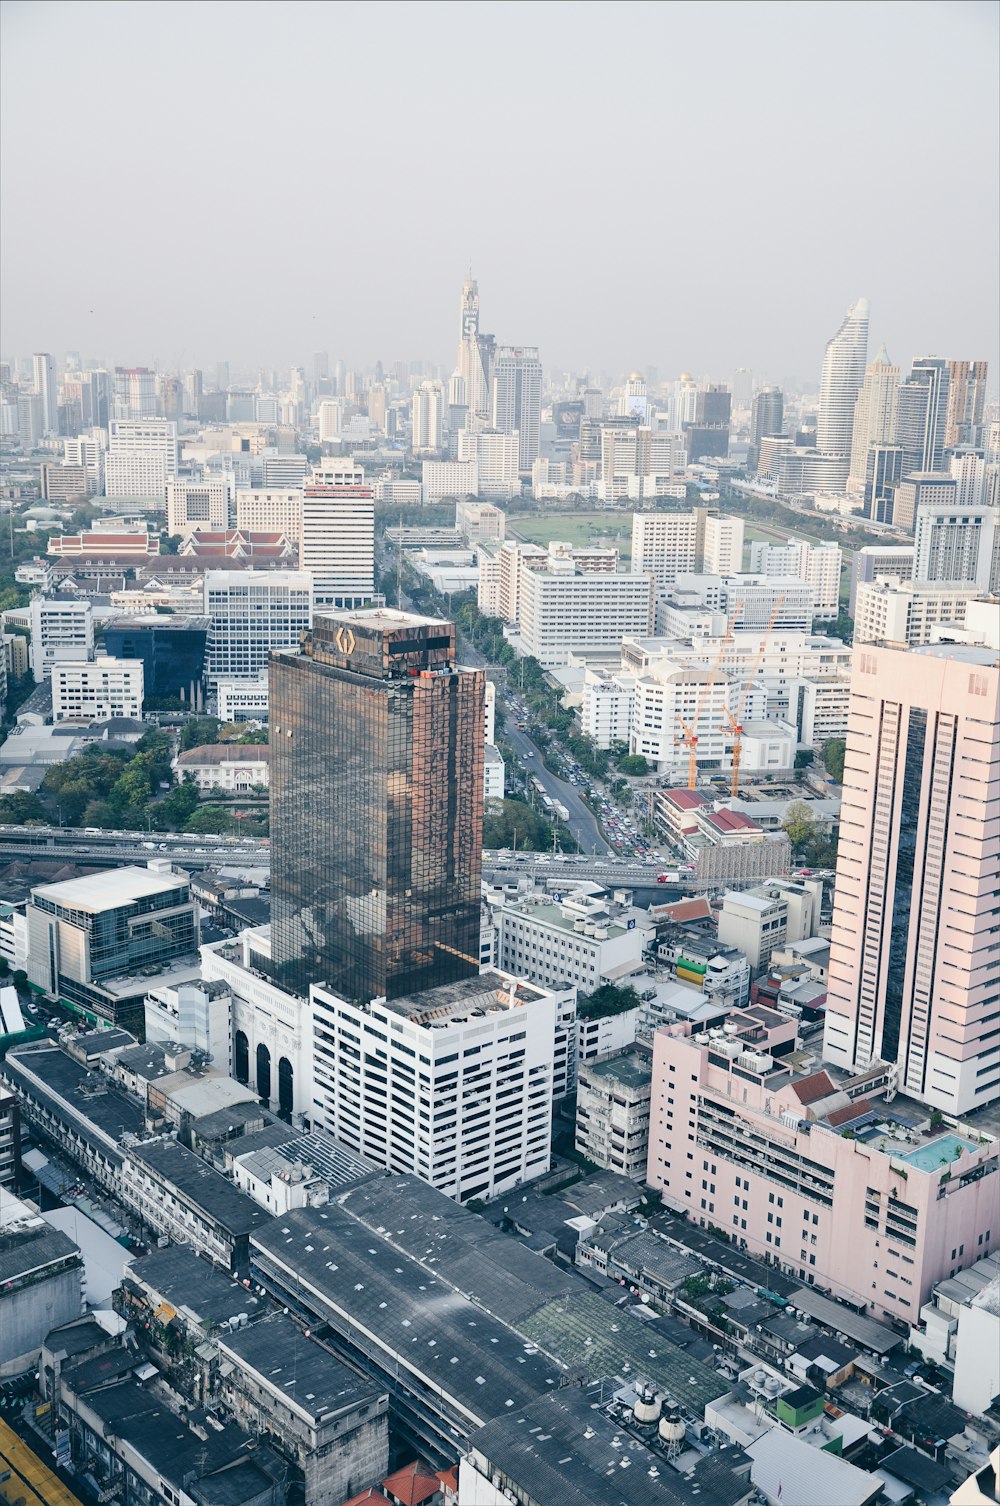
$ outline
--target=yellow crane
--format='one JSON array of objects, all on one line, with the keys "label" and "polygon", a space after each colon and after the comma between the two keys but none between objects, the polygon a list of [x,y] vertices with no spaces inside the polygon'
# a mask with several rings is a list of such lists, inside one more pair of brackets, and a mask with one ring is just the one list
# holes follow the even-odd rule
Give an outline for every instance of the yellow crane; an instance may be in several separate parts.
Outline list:
[{"label": "yellow crane", "polygon": [[772,631],[785,600],[783,596],[778,598],[765,629],[754,661],[741,689],[736,716],[726,707],[727,731],[733,739],[732,760],[731,794],[734,799],[738,794],[741,757],[741,747],[743,730],[742,719],[749,688],[759,669]]},{"label": "yellow crane", "polygon": [[743,609],[744,603],[740,601],[727,624],[726,631],[718,652],[709,670],[708,677],[702,686],[690,724],[681,721],[682,736],[679,741],[688,748],[689,763],[688,772],[688,789],[695,790],[697,782],[697,758],[698,726],[705,699],[712,685],[739,616]]}]

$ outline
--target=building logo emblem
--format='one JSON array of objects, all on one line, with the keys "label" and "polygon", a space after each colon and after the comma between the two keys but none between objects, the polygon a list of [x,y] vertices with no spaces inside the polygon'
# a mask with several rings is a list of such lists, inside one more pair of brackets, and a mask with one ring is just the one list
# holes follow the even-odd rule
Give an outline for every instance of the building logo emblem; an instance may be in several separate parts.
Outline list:
[{"label": "building logo emblem", "polygon": [[352,630],[342,626],[338,628],[335,637],[335,643],[339,651],[347,655],[353,654],[356,646],[356,640]]}]

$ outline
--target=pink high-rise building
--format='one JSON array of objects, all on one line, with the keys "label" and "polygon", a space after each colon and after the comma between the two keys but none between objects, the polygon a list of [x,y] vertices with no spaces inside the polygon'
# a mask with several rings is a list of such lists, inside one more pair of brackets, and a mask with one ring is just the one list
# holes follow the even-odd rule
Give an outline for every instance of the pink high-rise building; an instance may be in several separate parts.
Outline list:
[{"label": "pink high-rise building", "polygon": [[794,1043],[795,1022],[760,1005],[732,1013],[722,1027],[693,1035],[687,1022],[664,1027],[655,1033],[647,1181],[662,1190],[664,1202],[703,1226],[716,1226],[741,1246],[801,1279],[873,1313],[915,1325],[935,1283],[1000,1247],[1000,1164],[996,1140],[957,1127],[937,1133],[908,1121],[874,1092],[885,1071],[838,1086],[825,1070],[796,1077],[787,1060]]},{"label": "pink high-rise building", "polygon": [[1000,1097],[1000,682],[995,649],[940,644],[914,651],[856,647],[853,661],[824,1045],[824,1059],[849,1070],[863,1070],[879,1060],[893,1066],[898,1089],[943,1111],[965,1114]]}]

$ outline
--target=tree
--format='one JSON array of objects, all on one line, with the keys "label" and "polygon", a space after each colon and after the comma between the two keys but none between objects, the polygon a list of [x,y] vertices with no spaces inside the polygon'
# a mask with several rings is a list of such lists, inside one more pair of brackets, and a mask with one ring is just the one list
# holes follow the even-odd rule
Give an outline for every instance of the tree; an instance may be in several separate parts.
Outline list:
[{"label": "tree", "polygon": [[5,956],[0,955],[0,977],[7,977],[10,970],[8,961]]},{"label": "tree", "polygon": [[617,1015],[639,1007],[640,999],[635,989],[631,986],[621,987],[610,984],[602,984],[590,994],[581,998],[579,1005],[580,1016],[592,1020]]},{"label": "tree", "polygon": [[804,801],[795,801],[789,807],[782,825],[789,838],[793,851],[798,852],[808,845],[814,837],[816,825],[815,819]]},{"label": "tree", "polygon": [[826,740],[821,746],[821,756],[827,770],[836,783],[841,784],[843,780],[846,749],[846,739],[839,737],[835,737]]},{"label": "tree", "polygon": [[193,718],[185,724],[180,735],[180,750],[184,751],[216,742],[222,724],[217,718],[209,716]]},{"label": "tree", "polygon": [[184,824],[183,830],[190,834],[223,834],[231,824],[232,819],[229,814],[223,807],[216,805],[207,805],[195,811]]},{"label": "tree", "polygon": [[487,800],[484,813],[483,846],[490,849],[515,848],[526,851],[550,851],[552,844],[552,828],[543,820],[523,801],[517,799]]},{"label": "tree", "polygon": [[13,974],[13,983],[15,988],[19,991],[23,991],[28,986],[28,974],[22,969],[16,969]]},{"label": "tree", "polygon": [[624,775],[635,777],[649,774],[649,765],[644,755],[631,755],[627,754],[618,760],[618,768]]},{"label": "tree", "polygon": [[199,806],[199,794],[197,786],[191,780],[187,779],[174,787],[162,800],[155,803],[150,809],[153,824],[157,830],[166,830],[172,828],[182,828]]},{"label": "tree", "polygon": [[11,825],[22,825],[32,822],[45,823],[47,819],[46,812],[41,800],[37,794],[20,791],[12,791],[0,800],[0,824]]}]

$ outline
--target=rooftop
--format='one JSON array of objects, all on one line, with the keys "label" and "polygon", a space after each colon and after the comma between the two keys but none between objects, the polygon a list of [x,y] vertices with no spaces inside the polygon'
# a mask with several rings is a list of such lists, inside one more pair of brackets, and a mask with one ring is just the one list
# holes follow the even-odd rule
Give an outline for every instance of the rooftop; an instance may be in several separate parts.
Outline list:
[{"label": "rooftop", "polygon": [[361,1378],[327,1349],[306,1335],[291,1318],[276,1311],[259,1322],[216,1340],[220,1349],[238,1359],[242,1367],[254,1371],[265,1386],[280,1392],[282,1397],[308,1415],[314,1424],[345,1408],[354,1407],[378,1394],[378,1388],[371,1382]]},{"label": "rooftop", "polygon": [[268,763],[271,751],[268,744],[223,744],[202,745],[185,751],[178,755],[176,762],[181,767],[205,765],[256,763]]},{"label": "rooftop", "polygon": [[[235,1315],[246,1312],[251,1320],[266,1309],[260,1298],[188,1247],[181,1245],[171,1245],[130,1261],[125,1274],[171,1310],[188,1315],[198,1327],[212,1328],[227,1322]],[[161,1316],[167,1321],[173,1314],[164,1310]]]},{"label": "rooftop", "polygon": [[129,1153],[132,1158],[169,1183],[191,1204],[198,1208],[227,1233],[236,1236],[259,1230],[273,1221],[273,1217],[226,1178],[192,1152],[173,1140],[159,1140],[132,1147]]},{"label": "rooftop", "polygon": [[624,1086],[638,1089],[650,1085],[652,1076],[652,1062],[649,1056],[637,1051],[628,1051],[599,1062],[581,1064],[581,1071],[589,1076],[621,1083]]},{"label": "rooftop", "polygon": [[135,865],[93,873],[87,877],[37,887],[32,893],[61,906],[96,913],[134,903],[138,900],[187,886],[189,882],[188,875],[164,875]]},{"label": "rooftop", "polygon": [[784,1506],[829,1506],[833,1501],[839,1506],[865,1506],[882,1492],[883,1484],[881,1480],[829,1452],[806,1443],[779,1428],[772,1428],[745,1448],[753,1461],[751,1476],[754,1484],[771,1500],[780,1499]]},{"label": "rooftop", "polygon": [[537,1001],[545,996],[545,991],[522,981],[516,982],[497,972],[485,972],[478,976],[460,980],[388,1001],[386,1008],[418,1025],[458,1023],[458,1018],[479,1013],[494,1013]]},{"label": "rooftop", "polygon": [[[90,1071],[58,1047],[46,1042],[13,1049],[7,1055],[4,1068],[6,1075],[52,1112],[57,1120],[69,1119],[75,1132],[104,1155],[109,1155],[109,1144],[117,1146],[124,1135],[141,1135],[145,1130],[144,1108],[137,1100],[99,1073]],[[111,1149],[110,1154],[116,1158],[120,1153]]]}]

